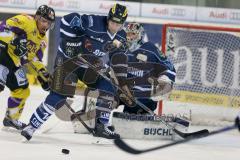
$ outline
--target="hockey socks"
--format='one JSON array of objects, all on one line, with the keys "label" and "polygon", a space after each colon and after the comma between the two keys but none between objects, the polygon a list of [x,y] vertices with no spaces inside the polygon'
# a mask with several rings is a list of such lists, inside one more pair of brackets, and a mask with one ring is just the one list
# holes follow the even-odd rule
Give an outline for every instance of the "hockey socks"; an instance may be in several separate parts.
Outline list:
[{"label": "hockey socks", "polygon": [[47,103],[44,102],[39,105],[41,106],[39,106],[31,117],[30,120],[30,125],[37,129],[38,128],[52,115],[55,111],[55,108],[52,106],[47,104]]}]

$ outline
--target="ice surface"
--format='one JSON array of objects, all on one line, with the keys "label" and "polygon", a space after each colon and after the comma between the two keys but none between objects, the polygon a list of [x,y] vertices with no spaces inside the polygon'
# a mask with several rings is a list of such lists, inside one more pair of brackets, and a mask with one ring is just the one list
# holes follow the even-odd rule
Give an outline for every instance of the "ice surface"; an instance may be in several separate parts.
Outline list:
[{"label": "ice surface", "polygon": [[[210,137],[169,148],[139,155],[131,155],[120,150],[115,146],[111,140],[102,139],[86,135],[74,134],[71,126],[69,122],[62,122],[53,115],[40,130],[35,135],[31,141],[27,143],[22,142],[22,138],[18,132],[8,132],[0,130],[0,159],[3,160],[107,160],[174,160],[226,160],[228,159],[235,160],[239,159],[240,153],[240,134],[237,130],[223,134],[218,134],[220,135]],[[37,87],[31,87],[31,95],[26,104],[26,106],[21,119],[25,122],[28,122],[28,120],[35,109],[44,99],[48,93]],[[169,142],[167,141],[155,141],[133,140],[127,140],[128,143],[139,149],[157,146]],[[1,98],[0,115],[0,120],[2,121],[6,108],[9,92],[7,87],[4,92],[0,93]],[[70,149],[70,153],[68,156],[61,153],[62,148]],[[205,127],[194,127],[191,129],[195,130],[199,128],[203,129]],[[0,128],[2,128],[2,123],[0,123]]]}]

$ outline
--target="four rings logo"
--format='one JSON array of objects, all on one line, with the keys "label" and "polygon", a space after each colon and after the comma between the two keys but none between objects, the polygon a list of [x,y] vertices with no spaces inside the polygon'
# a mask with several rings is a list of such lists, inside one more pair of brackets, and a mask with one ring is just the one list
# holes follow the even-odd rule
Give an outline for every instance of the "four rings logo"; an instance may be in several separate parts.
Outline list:
[{"label": "four rings logo", "polygon": [[230,19],[235,20],[240,20],[240,13],[238,12],[231,12],[229,16]]}]

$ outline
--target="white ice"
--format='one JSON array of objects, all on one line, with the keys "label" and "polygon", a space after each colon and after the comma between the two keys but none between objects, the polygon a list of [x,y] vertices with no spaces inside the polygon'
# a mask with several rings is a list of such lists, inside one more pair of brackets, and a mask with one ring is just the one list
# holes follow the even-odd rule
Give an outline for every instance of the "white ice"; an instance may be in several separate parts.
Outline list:
[{"label": "white ice", "polygon": [[[76,160],[133,160],[200,160],[237,160],[240,156],[240,133],[236,130],[222,134],[190,142],[176,146],[139,155],[132,155],[122,151],[115,146],[111,140],[102,139],[86,135],[74,134],[70,122],[62,122],[53,115],[46,123],[34,136],[31,141],[26,143],[22,142],[23,139],[19,133],[15,132],[8,132],[0,130],[0,160]],[[41,88],[35,87],[31,87],[31,95],[26,104],[21,120],[27,123],[31,115],[35,110],[36,107],[45,99],[47,92],[42,91]],[[163,141],[129,140],[125,140],[131,145],[139,149],[157,146],[166,143],[170,143],[167,141]],[[2,120],[4,116],[7,104],[7,100],[9,92],[7,88],[0,94],[1,98],[0,113],[0,120]],[[70,149],[70,154],[66,155],[61,153],[62,148]],[[3,127],[1,122],[0,128]]]}]

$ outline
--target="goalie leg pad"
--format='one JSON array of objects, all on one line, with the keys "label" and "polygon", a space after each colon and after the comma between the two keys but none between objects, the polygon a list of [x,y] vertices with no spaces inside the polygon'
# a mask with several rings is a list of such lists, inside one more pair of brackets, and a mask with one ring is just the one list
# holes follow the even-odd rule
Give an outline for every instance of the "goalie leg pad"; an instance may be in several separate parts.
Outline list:
[{"label": "goalie leg pad", "polygon": [[74,114],[71,116],[72,126],[73,124],[74,133],[86,134],[89,133],[86,129],[78,119],[77,117],[79,116],[89,127],[94,128],[95,126],[96,111],[96,107],[97,97],[99,96],[99,92],[98,91],[94,91],[86,89],[85,93],[83,94],[85,95],[83,108],[79,109],[79,107],[74,107],[74,103],[71,105],[73,105],[72,108],[77,108],[79,110],[74,110],[76,111],[76,114]]}]

